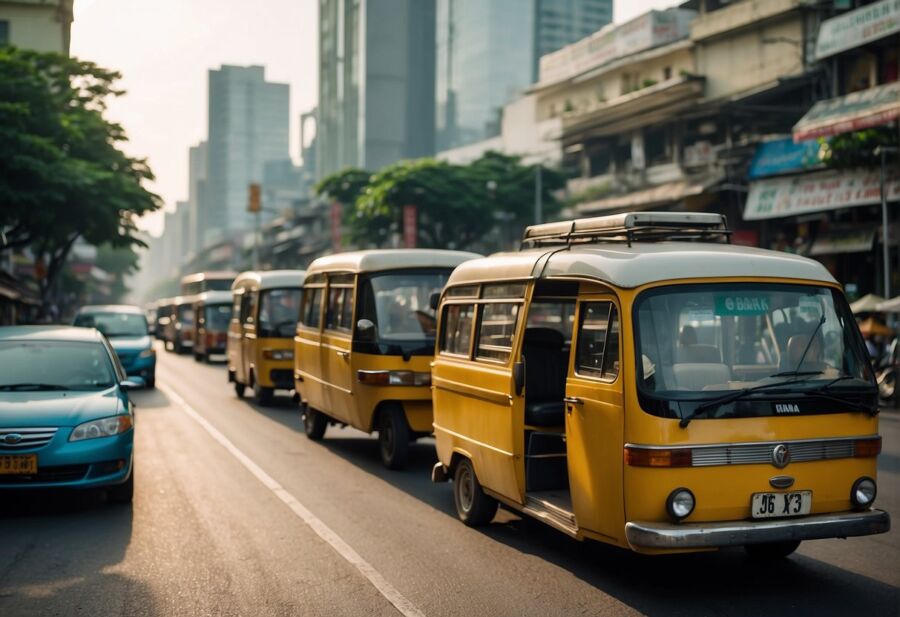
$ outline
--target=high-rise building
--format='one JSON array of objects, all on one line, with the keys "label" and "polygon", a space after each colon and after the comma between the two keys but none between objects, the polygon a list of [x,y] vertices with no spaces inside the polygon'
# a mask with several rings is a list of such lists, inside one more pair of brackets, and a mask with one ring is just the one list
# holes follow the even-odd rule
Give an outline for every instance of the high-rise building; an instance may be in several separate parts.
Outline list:
[{"label": "high-rise building", "polygon": [[68,55],[70,48],[70,35],[73,18],[73,0],[0,0],[0,46],[7,45],[44,52],[54,52]]},{"label": "high-rise building", "polygon": [[492,0],[488,2],[473,2],[466,0],[437,0],[436,39],[436,150],[441,151],[480,141],[498,135],[500,131],[502,108],[537,79],[539,57],[587,36],[612,20],[612,0]]},{"label": "high-rise building", "polygon": [[208,169],[208,149],[206,141],[202,141],[189,149],[189,177],[187,205],[188,209],[188,241],[189,251],[195,254],[204,248],[204,230],[208,228],[211,222],[207,212],[207,205],[204,199],[206,193]]},{"label": "high-rise building", "polygon": [[[223,65],[220,69],[209,71],[208,160],[204,203],[201,209],[204,219],[204,244],[208,245],[253,227],[254,221],[246,210],[249,184],[263,181],[263,168],[267,162],[289,158],[289,85],[266,82],[264,66],[243,67]],[[272,215],[263,212],[263,222]]]},{"label": "high-rise building", "polygon": [[317,122],[317,177],[321,178],[349,166],[374,170],[401,159],[431,155],[434,148],[434,0],[323,0],[320,4],[320,74]]}]

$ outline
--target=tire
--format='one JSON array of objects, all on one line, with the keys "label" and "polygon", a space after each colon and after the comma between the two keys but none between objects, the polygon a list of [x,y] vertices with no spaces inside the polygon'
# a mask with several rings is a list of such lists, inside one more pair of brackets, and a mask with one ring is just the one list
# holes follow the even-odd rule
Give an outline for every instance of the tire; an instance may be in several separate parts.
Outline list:
[{"label": "tire", "polygon": [[304,405],[301,412],[304,426],[304,431],[309,440],[316,441],[322,441],[327,428],[327,418],[323,413]]},{"label": "tire", "polygon": [[155,373],[145,380],[146,388],[151,389],[155,388]]},{"label": "tire", "polygon": [[409,454],[410,432],[403,409],[397,405],[392,405],[382,409],[379,418],[378,437],[382,462],[389,469],[401,469],[407,465]]},{"label": "tire", "polygon": [[132,463],[132,471],[128,478],[124,483],[108,488],[107,493],[108,500],[115,503],[124,504],[129,504],[133,502],[134,484],[134,466]]},{"label": "tire", "polygon": [[474,527],[486,525],[492,521],[500,504],[495,499],[485,494],[477,478],[470,460],[464,457],[458,463],[455,470],[453,484],[454,500],[459,519],[467,526]]},{"label": "tire", "polygon": [[195,361],[197,362],[201,362],[203,359],[203,354],[197,353],[195,352],[193,355]]},{"label": "tire", "polygon": [[746,545],[744,548],[748,556],[754,559],[765,560],[775,560],[785,558],[794,553],[802,542],[798,540],[796,541],[788,541],[767,543]]},{"label": "tire", "polygon": [[234,388],[237,398],[243,398],[246,388],[245,384],[240,383],[236,381],[234,383]]},{"label": "tire", "polygon": [[261,386],[257,381],[254,374],[251,379],[255,402],[260,405],[266,406],[271,404],[274,396],[274,389]]}]

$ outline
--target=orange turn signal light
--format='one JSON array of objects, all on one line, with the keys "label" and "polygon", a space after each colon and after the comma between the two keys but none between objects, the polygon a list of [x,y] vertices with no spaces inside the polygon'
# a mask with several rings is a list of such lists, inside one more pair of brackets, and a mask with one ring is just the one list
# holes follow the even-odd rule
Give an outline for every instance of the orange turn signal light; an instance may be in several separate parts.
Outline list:
[{"label": "orange turn signal light", "polygon": [[624,461],[626,465],[642,467],[688,467],[692,466],[692,450],[687,448],[668,449],[658,448],[644,448],[640,447],[626,446],[624,450]]},{"label": "orange turn signal light", "polygon": [[882,445],[882,440],[880,436],[875,438],[858,439],[854,441],[854,457],[859,458],[877,457],[881,453]]}]

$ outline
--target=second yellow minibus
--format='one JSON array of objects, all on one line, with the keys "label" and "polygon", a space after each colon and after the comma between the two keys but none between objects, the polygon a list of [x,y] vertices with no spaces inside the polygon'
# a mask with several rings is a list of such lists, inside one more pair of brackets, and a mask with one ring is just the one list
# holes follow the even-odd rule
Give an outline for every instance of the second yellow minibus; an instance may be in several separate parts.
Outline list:
[{"label": "second yellow minibus", "polygon": [[756,556],[775,557],[791,554],[803,540],[881,534],[890,528],[889,514],[873,507],[877,492],[876,459],[881,447],[876,389],[864,344],[840,286],[820,263],[799,256],[731,245],[723,216],[715,214],[635,213],[534,226],[526,230],[524,250],[466,262],[453,272],[441,297],[436,355],[432,372],[435,438],[439,462],[433,470],[433,481],[452,480],[458,517],[470,526],[490,522],[499,504],[530,515],[578,539],[589,538],[646,553],[672,553],[740,545]]}]

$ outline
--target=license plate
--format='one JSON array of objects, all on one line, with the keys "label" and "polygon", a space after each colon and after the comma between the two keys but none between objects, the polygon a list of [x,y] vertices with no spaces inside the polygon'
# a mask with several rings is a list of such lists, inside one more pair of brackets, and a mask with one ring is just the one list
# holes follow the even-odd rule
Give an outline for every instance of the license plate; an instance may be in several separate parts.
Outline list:
[{"label": "license plate", "polygon": [[37,455],[0,455],[0,475],[31,475],[36,474],[38,470],[37,461]]},{"label": "license plate", "polygon": [[809,515],[811,510],[812,496],[812,491],[797,491],[785,493],[753,493],[751,504],[751,514],[753,518],[771,518]]}]

